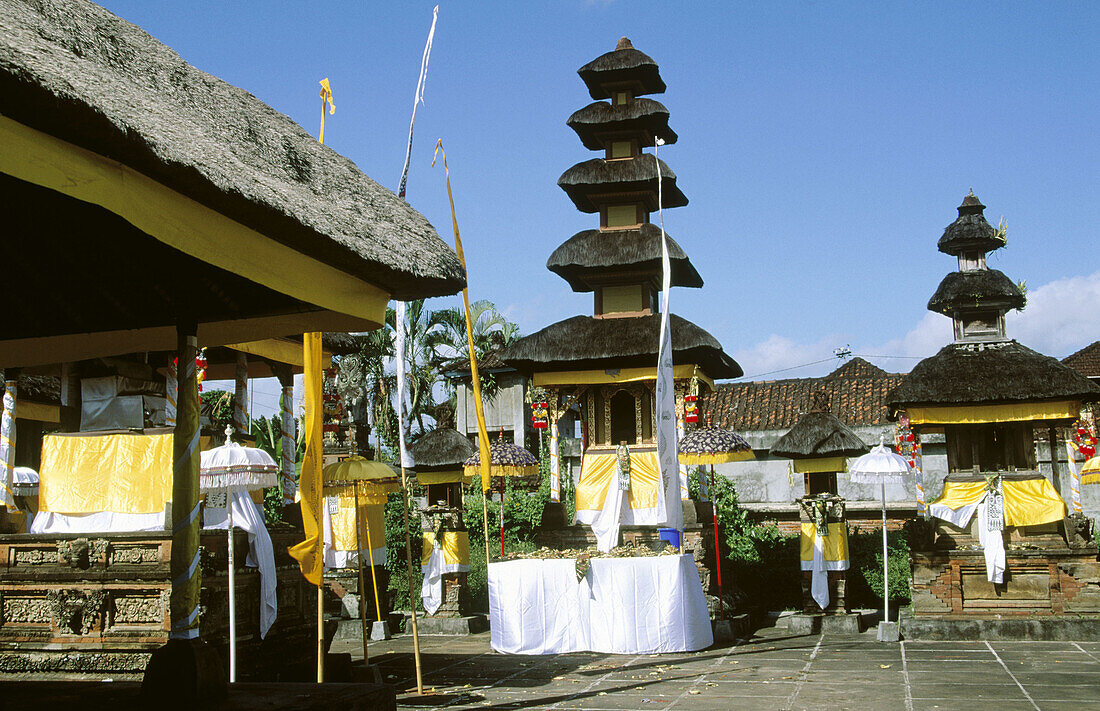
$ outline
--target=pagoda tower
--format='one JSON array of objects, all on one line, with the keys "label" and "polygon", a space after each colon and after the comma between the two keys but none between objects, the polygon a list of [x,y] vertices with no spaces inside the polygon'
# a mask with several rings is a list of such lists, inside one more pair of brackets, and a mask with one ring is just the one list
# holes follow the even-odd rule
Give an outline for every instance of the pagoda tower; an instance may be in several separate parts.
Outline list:
[{"label": "pagoda tower", "polygon": [[[599,216],[598,226],[573,235],[552,253],[546,266],[565,280],[575,292],[593,293],[593,313],[563,320],[517,341],[502,353],[503,360],[530,377],[539,417],[545,402],[551,429],[551,499],[560,502],[561,486],[557,463],[557,423],[570,411],[579,413],[582,426],[582,472],[575,492],[579,522],[589,522],[602,507],[616,459],[625,447],[630,461],[629,522],[644,524],[648,519],[642,512],[656,506],[654,487],[657,481],[654,391],[661,316],[658,295],[662,278],[661,229],[650,221],[661,197],[664,209],[686,206],[688,201],[677,185],[675,173],[645,149],[677,142],[677,135],[668,125],[669,111],[660,103],[645,96],[666,91],[656,63],[623,37],[615,49],[582,66],[578,72],[594,102],[572,114],[567,122],[587,149],[603,153],[567,169],[557,182],[579,211]],[[686,395],[688,420],[693,420],[694,400],[701,388],[713,388],[713,379],[738,377],[743,373],[712,335],[683,318],[670,314],[678,415],[683,426]],[[672,286],[699,288],[704,283],[682,248],[668,237]],[[626,530],[623,538],[656,537],[655,531]],[[694,508],[685,505],[685,522],[697,520]],[[543,528],[555,526],[555,515],[548,511]],[[687,499],[686,472],[681,469],[682,497]],[[684,549],[691,550],[690,523]],[[557,519],[558,528],[578,530]]]},{"label": "pagoda tower", "polygon": [[[1025,293],[1004,274],[987,266],[986,254],[1005,245],[1004,234],[986,222],[983,205],[971,191],[958,208],[958,218],[946,228],[938,243],[939,250],[958,259],[959,270],[947,274],[928,303],[929,310],[952,317],[955,340],[919,363],[885,399],[889,413],[918,437],[943,437],[948,467],[939,496],[927,506],[933,522],[910,530],[913,616],[901,622],[905,637],[952,634],[954,621],[964,616],[1007,617],[1003,633],[997,620],[982,621],[982,633],[1019,634],[1027,615],[1042,619],[1100,609],[1100,596],[1083,596],[1075,592],[1100,575],[1089,523],[1079,514],[1069,516],[1058,488],[1068,489],[1073,472],[1058,458],[1067,427],[1077,420],[1083,407],[1100,400],[1100,388],[1072,368],[1008,338],[1005,328],[1006,311],[1026,306]],[[925,489],[937,491],[937,482],[925,482]]]}]

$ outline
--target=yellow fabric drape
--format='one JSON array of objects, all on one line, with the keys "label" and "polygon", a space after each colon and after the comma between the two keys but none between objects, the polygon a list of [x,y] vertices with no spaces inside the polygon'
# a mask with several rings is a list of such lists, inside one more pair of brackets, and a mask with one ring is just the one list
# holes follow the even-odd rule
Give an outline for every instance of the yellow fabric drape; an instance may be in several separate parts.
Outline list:
[{"label": "yellow fabric drape", "polygon": [[83,514],[105,512],[140,514],[163,513],[172,496],[173,439],[172,433],[157,434],[119,433],[104,435],[48,435],[44,438],[41,463],[39,500],[40,510],[66,514]]},{"label": "yellow fabric drape", "polygon": [[304,333],[304,396],[305,412],[302,423],[306,443],[299,483],[300,503],[306,540],[288,549],[291,556],[298,560],[302,574],[312,584],[321,585],[323,562],[319,545],[321,537],[322,473],[322,374],[321,363],[322,357],[321,332]]},{"label": "yellow fabric drape", "polygon": [[[1049,481],[1044,478],[1022,480],[1002,480],[1002,490],[1004,497],[1005,525],[1016,526],[1040,525],[1057,521],[1065,517],[1066,508],[1064,502]],[[978,503],[986,494],[986,482],[959,482],[945,481],[943,491],[934,503],[956,510],[964,506]]]},{"label": "yellow fabric drape", "polygon": [[[613,453],[605,454],[585,454],[582,460],[582,472],[576,491],[576,510],[601,510],[608,492],[616,476],[617,455]],[[658,504],[659,460],[656,452],[630,452],[631,483],[628,500],[629,507],[634,510],[655,508]]]},{"label": "yellow fabric drape", "polygon": [[[444,531],[441,546],[444,557],[444,565],[469,565],[469,542],[468,533],[464,531]],[[431,555],[435,539],[435,532],[423,532],[422,565],[427,565]]]},{"label": "yellow fabric drape", "polygon": [[[824,539],[824,557],[827,562],[834,562],[845,561],[849,559],[847,528],[843,523],[828,524],[828,529]],[[816,534],[816,525],[812,522],[803,522],[801,526],[800,541],[800,560],[809,562],[813,560]]]},{"label": "yellow fabric drape", "polygon": [[[337,513],[330,516],[333,539],[333,549],[341,551],[356,551],[355,506],[353,497],[339,497]],[[361,547],[366,555],[367,541],[367,532],[369,528],[371,546],[376,550],[386,546],[384,510],[385,497],[382,497],[382,503],[368,501],[368,497],[360,496],[359,514],[362,533]]]},{"label": "yellow fabric drape", "polygon": [[478,478],[476,474],[465,474],[463,470],[459,470],[434,472],[416,472],[416,479],[420,485],[436,484],[456,483],[467,484]]},{"label": "yellow fabric drape", "polygon": [[817,458],[797,459],[792,460],[794,473],[844,472],[847,468],[847,459],[844,457],[815,457]]},{"label": "yellow fabric drape", "polygon": [[682,452],[679,455],[679,463],[686,465],[708,465],[750,460],[755,458],[754,453],[750,450],[744,451],[709,454],[686,453]]},{"label": "yellow fabric drape", "polygon": [[975,424],[1020,421],[1075,419],[1080,416],[1081,404],[1075,401],[1048,402],[946,407],[909,407],[907,411],[911,424],[918,425],[927,423],[944,425],[957,424]]}]

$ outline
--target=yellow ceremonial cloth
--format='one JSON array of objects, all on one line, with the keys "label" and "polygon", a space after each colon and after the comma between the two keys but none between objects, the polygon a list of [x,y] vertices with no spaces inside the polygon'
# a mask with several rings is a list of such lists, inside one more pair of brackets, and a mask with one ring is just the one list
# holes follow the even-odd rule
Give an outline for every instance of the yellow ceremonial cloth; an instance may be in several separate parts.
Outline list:
[{"label": "yellow ceremonial cloth", "polygon": [[1095,471],[1084,475],[1081,478],[1081,484],[1100,484],[1100,472]]},{"label": "yellow ceremonial cloth", "polygon": [[[479,476],[475,472],[466,475],[463,470],[459,469],[460,470],[432,472],[416,472],[416,479],[420,485],[436,484],[457,483],[468,484]],[[477,470],[479,473],[480,469],[478,466]]]},{"label": "yellow ceremonial cloth", "polygon": [[321,332],[303,333],[304,381],[304,396],[305,410],[302,422],[306,447],[303,456],[299,482],[300,502],[305,540],[287,549],[291,556],[297,560],[303,576],[311,583],[318,586],[322,584],[323,569],[322,542],[322,438],[322,363]]},{"label": "yellow ceremonial cloth", "polygon": [[[445,565],[469,565],[469,542],[468,533],[464,531],[457,532],[453,531],[444,531],[441,546],[443,552]],[[427,565],[431,555],[435,539],[435,532],[423,532],[422,565]]]},{"label": "yellow ceremonial cloth", "polygon": [[[337,513],[330,516],[333,539],[333,549],[341,551],[357,551],[356,538],[354,497],[338,497]],[[367,532],[369,527],[370,543],[373,550],[386,546],[384,510],[385,497],[381,497],[383,502],[371,501],[366,497],[360,496],[359,516],[362,529],[362,549],[367,549]]]},{"label": "yellow ceremonial cloth", "polygon": [[117,433],[113,434],[47,435],[43,441],[40,475],[39,510],[72,515],[106,512],[137,514],[163,513],[172,495],[173,434],[168,434]]},{"label": "yellow ceremonial cloth", "polygon": [[[827,526],[823,549],[825,561],[830,562],[847,561],[849,557],[847,527],[842,523],[832,523]],[[800,557],[802,561],[812,562],[814,557],[815,539],[817,530],[814,522],[803,522],[801,526],[800,539]]]},{"label": "yellow ceremonial cloth", "polygon": [[712,454],[708,453],[679,453],[679,463],[682,465],[706,465],[726,463],[751,460],[755,458],[754,453],[750,450],[734,452],[725,452]]},{"label": "yellow ceremonial cloth", "polygon": [[793,469],[795,473],[845,472],[847,468],[847,459],[844,457],[812,457],[814,458],[798,459],[793,460]]},{"label": "yellow ceremonial cloth", "polygon": [[[591,510],[598,511],[603,508],[605,498],[616,476],[617,455],[613,452],[603,454],[584,454],[582,461],[582,470],[575,496],[577,510]],[[656,451],[649,452],[631,452],[630,457],[631,481],[628,502],[631,509],[636,510],[655,508],[658,504],[659,462]]]},{"label": "yellow ceremonial cloth", "polygon": [[917,425],[926,423],[946,425],[951,424],[976,424],[1002,422],[1064,419],[1073,420],[1080,416],[1081,403],[1073,401],[1049,402],[947,407],[910,407],[907,411],[911,424]]},{"label": "yellow ceremonial cloth", "polygon": [[[1044,478],[1022,480],[1002,479],[1002,490],[1004,497],[1005,525],[1016,526],[1040,525],[1061,520],[1065,515],[1065,503],[1048,480]],[[948,480],[944,482],[943,493],[932,503],[942,505],[955,510],[965,506],[977,503],[985,496],[987,486],[984,481],[972,482],[953,482]]]}]

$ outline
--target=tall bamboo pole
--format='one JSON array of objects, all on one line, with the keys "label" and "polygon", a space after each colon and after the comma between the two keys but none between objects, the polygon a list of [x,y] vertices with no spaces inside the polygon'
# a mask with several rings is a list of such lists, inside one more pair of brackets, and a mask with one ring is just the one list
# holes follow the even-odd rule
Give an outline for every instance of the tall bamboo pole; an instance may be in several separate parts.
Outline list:
[{"label": "tall bamboo pole", "polygon": [[403,516],[406,556],[407,560],[412,629],[414,648],[414,658],[417,688],[417,693],[423,695],[423,685],[417,624],[417,607],[413,581],[413,572],[410,540],[408,531],[409,523],[408,482],[406,469],[402,461],[401,471]]},{"label": "tall bamboo pole", "polygon": [[367,631],[366,610],[365,579],[363,568],[362,545],[362,533],[359,506],[359,481],[354,481],[354,522],[356,533],[357,565],[359,593],[359,607],[362,637],[362,645],[365,665],[369,664],[368,641],[369,636]]}]

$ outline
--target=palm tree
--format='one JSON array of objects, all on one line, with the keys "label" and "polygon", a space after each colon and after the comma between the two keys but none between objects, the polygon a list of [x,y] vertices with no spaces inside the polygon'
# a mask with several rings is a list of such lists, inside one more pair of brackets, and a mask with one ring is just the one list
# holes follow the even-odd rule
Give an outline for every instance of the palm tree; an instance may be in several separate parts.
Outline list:
[{"label": "palm tree", "polygon": [[[498,311],[493,303],[485,299],[471,304],[470,309],[474,349],[479,362],[483,362],[487,353],[500,350],[519,338],[518,326]],[[440,327],[430,334],[429,343],[437,370],[441,371],[449,362],[469,360],[469,344],[464,313],[458,308],[448,308],[437,313]],[[479,372],[484,398],[491,398],[497,389],[495,380],[490,373]],[[453,384],[448,381],[448,389],[453,399],[454,395]]]}]

